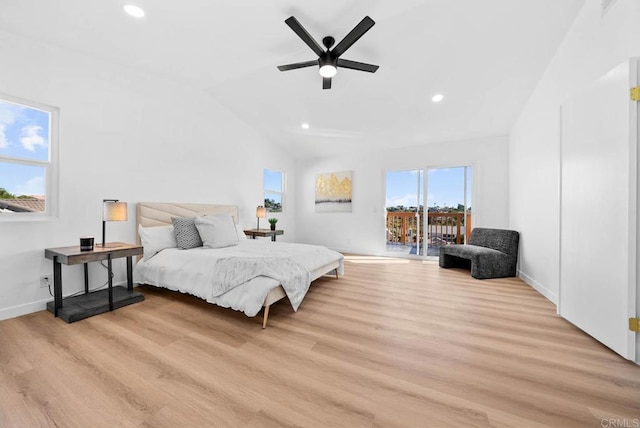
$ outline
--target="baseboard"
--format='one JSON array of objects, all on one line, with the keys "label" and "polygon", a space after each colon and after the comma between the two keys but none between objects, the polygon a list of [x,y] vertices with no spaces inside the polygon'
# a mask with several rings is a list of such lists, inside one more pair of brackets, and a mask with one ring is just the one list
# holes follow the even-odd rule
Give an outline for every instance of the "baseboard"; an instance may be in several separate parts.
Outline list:
[{"label": "baseboard", "polygon": [[[49,298],[37,301],[14,306],[6,308],[0,309],[0,321],[25,315],[41,311],[46,309],[46,304],[54,299],[50,296]],[[115,283],[114,282],[114,286],[121,285],[126,285],[126,281]]]},{"label": "baseboard", "polygon": [[343,254],[349,254],[365,256],[380,257],[389,256],[382,253],[368,251],[366,250],[356,250],[352,249],[336,248],[330,248],[333,250]]},{"label": "baseboard", "polygon": [[21,316],[40,311],[46,310],[46,303],[52,300],[52,298],[37,301],[2,309],[0,309],[0,321]]},{"label": "baseboard", "polygon": [[558,304],[558,298],[557,294],[551,291],[547,288],[526,274],[521,271],[518,271],[518,275],[522,280],[533,288],[541,294],[546,298],[557,306]]}]

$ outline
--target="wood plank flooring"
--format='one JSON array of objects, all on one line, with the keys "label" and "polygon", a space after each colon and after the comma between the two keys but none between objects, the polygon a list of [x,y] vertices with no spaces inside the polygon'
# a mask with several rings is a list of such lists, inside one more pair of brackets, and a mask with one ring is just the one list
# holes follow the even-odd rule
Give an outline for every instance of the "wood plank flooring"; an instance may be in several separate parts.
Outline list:
[{"label": "wood plank flooring", "polygon": [[232,310],[216,307],[196,298],[150,287],[140,287],[146,301],[68,325],[45,311],[0,322],[0,427],[296,427],[621,427],[640,426],[640,367],[623,359],[556,315],[554,306],[517,278],[475,281],[466,270],[441,270],[435,262],[349,256],[342,279],[328,277],[315,281],[297,314],[285,300],[272,306],[267,329],[261,329],[261,315],[251,319]]}]

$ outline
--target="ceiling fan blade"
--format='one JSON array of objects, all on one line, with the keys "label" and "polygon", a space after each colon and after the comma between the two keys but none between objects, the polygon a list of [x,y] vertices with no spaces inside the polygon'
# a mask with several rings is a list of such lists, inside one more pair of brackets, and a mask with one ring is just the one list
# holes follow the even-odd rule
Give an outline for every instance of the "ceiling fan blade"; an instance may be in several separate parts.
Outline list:
[{"label": "ceiling fan blade", "polygon": [[285,71],[297,69],[307,67],[314,66],[318,66],[318,60],[310,60],[312,61],[308,61],[290,64],[278,66],[276,67],[281,71]]},{"label": "ceiling fan blade", "polygon": [[361,37],[372,27],[374,26],[375,22],[369,16],[365,16],[361,22],[346,36],[336,45],[332,52],[337,58],[344,53],[348,49]]},{"label": "ceiling fan blade", "polygon": [[294,16],[292,16],[284,21],[317,55],[320,56],[325,52],[322,48],[313,38]]},{"label": "ceiling fan blade", "polygon": [[323,77],[323,89],[331,89],[332,79],[331,77]]},{"label": "ceiling fan blade", "polygon": [[342,68],[345,68],[373,73],[374,73],[378,70],[379,66],[365,63],[359,62],[343,59],[338,58],[337,65]]}]

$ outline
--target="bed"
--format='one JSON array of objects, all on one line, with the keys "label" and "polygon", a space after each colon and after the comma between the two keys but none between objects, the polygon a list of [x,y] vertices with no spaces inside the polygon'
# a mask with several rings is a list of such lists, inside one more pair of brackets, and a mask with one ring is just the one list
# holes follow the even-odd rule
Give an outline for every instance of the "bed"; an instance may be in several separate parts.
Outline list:
[{"label": "bed", "polygon": [[[325,275],[335,275],[336,280],[343,272],[343,257],[340,253],[317,246],[247,239],[240,239],[238,244],[224,248],[195,248],[191,249],[165,248],[150,257],[139,258],[134,269],[134,282],[168,289],[194,295],[216,305],[241,311],[251,317],[255,316],[263,309],[262,329],[266,328],[270,306],[287,296],[295,311],[300,304],[311,282]],[[171,226],[173,217],[194,217],[224,215],[230,214],[236,224],[238,223],[238,207],[233,205],[225,205],[178,203],[156,203],[142,202],[137,204],[136,215],[136,228],[141,232]],[[218,279],[215,275],[221,275],[224,280]],[[142,242],[138,233],[138,244]],[[236,285],[235,281],[244,281]]]}]

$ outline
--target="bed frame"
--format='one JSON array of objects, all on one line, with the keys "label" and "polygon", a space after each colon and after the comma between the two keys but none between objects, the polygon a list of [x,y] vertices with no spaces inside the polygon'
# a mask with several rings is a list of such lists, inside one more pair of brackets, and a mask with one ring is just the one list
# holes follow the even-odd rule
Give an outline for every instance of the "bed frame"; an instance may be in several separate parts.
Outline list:
[{"label": "bed frame", "polygon": [[[190,203],[164,203],[138,202],[136,210],[136,234],[137,234],[138,226],[147,227],[172,225],[172,217],[192,217],[210,214],[217,214],[230,213],[237,224],[238,222],[238,207],[234,205],[222,205]],[[270,306],[286,296],[285,289],[281,285],[271,290],[267,296],[263,305],[264,311],[262,329],[266,328]],[[339,279],[338,268],[340,263],[336,261],[319,268],[311,272],[311,280],[313,281],[334,271],[336,279]],[[137,235],[137,243],[140,244],[140,237]]]}]

